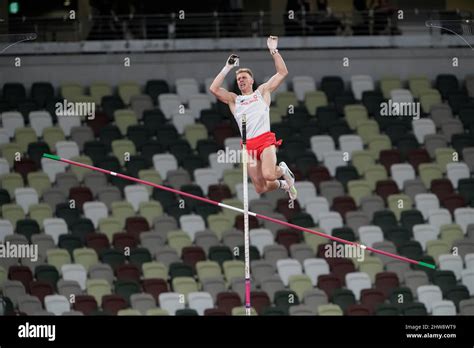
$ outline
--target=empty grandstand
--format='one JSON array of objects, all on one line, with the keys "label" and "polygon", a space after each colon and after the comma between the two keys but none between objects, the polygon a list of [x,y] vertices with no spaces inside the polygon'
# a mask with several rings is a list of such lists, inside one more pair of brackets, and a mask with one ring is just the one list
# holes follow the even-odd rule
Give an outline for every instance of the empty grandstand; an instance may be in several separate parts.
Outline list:
[{"label": "empty grandstand", "polygon": [[[241,134],[228,105],[217,100],[208,88],[229,53],[239,53],[241,66],[253,68],[257,87],[274,73],[273,61],[264,43],[269,33],[280,35],[280,49],[290,73],[273,95],[269,106],[271,129],[283,142],[277,153],[278,162],[285,161],[296,177],[297,201],[291,201],[282,189],[259,194],[249,181],[249,211],[434,266],[426,268],[366,250],[350,250],[324,237],[249,216],[252,316],[474,316],[474,81],[470,32],[464,23],[474,9],[467,0],[457,12],[452,0],[438,1],[439,7],[403,8],[407,1],[368,1],[366,9],[358,9],[360,1],[321,1],[307,2],[258,1],[242,10],[225,7],[192,12],[179,24],[179,7],[153,14],[130,0],[131,8],[107,8],[101,1],[75,1],[65,7],[56,5],[50,10],[77,11],[78,21],[27,14],[25,21],[15,14],[0,25],[3,48],[17,42],[26,33],[36,33],[39,38],[19,42],[0,55],[0,298],[5,315],[245,316],[245,279],[244,216],[235,211],[96,171],[45,158],[45,153],[140,179],[242,209],[244,197],[240,156]],[[223,87],[240,94],[232,72]],[[435,19],[442,29],[427,26],[425,21]],[[295,8],[296,20],[286,17]],[[19,0],[20,11],[30,6]],[[228,24],[237,19],[238,28]]]}]

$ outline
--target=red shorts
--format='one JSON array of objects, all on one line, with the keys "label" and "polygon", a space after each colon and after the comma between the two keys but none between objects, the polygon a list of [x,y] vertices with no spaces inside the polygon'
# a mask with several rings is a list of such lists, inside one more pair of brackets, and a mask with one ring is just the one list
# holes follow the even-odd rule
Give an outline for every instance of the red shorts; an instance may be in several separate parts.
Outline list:
[{"label": "red shorts", "polygon": [[266,132],[258,136],[247,140],[247,150],[248,154],[252,157],[257,156],[257,160],[261,160],[261,155],[264,149],[272,145],[274,145],[277,147],[281,146],[282,142],[281,138],[278,142],[274,133],[272,132]]}]

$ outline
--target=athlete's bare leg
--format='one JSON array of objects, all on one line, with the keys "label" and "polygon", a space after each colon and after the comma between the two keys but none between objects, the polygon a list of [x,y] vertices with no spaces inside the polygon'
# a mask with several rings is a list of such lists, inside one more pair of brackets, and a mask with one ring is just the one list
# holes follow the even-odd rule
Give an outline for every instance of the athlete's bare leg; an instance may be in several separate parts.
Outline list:
[{"label": "athlete's bare leg", "polygon": [[259,194],[261,194],[268,191],[267,188],[267,182],[263,176],[262,173],[262,162],[259,160],[253,161],[249,162],[247,166],[248,170],[248,174],[255,188],[255,191]]},{"label": "athlete's bare leg", "polygon": [[[290,199],[294,200],[297,196],[297,192],[294,186],[294,176],[293,174],[284,162],[282,162],[277,166],[276,148],[273,144],[263,150],[261,155],[262,169],[262,177],[266,180],[267,184],[267,190],[270,191],[280,188],[288,192],[290,196]],[[285,180],[278,180],[282,175]]]},{"label": "athlete's bare leg", "polygon": [[274,145],[271,145],[263,150],[261,155],[262,169],[262,175],[267,182],[273,183],[283,175],[283,171],[280,167],[276,165],[277,160],[276,153],[276,149]]},{"label": "athlete's bare leg", "polygon": [[276,149],[273,144],[272,146],[265,148],[261,155],[261,160],[254,162],[249,162],[248,167],[248,173],[255,187],[256,192],[260,194],[266,192],[272,191],[281,187],[281,184],[278,179],[283,175],[283,171],[280,167],[276,165],[277,158],[276,157]]}]

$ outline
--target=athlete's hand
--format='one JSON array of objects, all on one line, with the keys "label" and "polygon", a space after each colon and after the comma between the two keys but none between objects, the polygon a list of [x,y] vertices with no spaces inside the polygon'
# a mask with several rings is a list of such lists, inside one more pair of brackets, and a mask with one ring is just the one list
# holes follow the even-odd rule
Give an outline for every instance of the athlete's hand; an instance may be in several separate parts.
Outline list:
[{"label": "athlete's hand", "polygon": [[235,67],[239,66],[239,56],[235,54],[231,54],[227,60],[226,63],[226,64],[231,70],[234,66]]},{"label": "athlete's hand", "polygon": [[267,45],[269,50],[272,51],[276,49],[277,49],[278,43],[278,37],[276,36],[269,36],[267,40]]}]

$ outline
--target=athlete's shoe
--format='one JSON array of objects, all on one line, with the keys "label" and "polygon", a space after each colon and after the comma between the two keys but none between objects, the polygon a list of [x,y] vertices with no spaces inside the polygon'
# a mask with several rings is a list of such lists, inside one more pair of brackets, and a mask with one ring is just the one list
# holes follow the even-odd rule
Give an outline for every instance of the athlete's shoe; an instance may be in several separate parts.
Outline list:
[{"label": "athlete's shoe", "polygon": [[291,200],[296,200],[297,196],[297,191],[295,187],[294,186],[295,181],[295,177],[294,175],[288,167],[285,162],[280,162],[280,164],[279,165],[283,172],[283,176],[285,180],[288,185],[288,189],[287,191],[289,194]]}]

